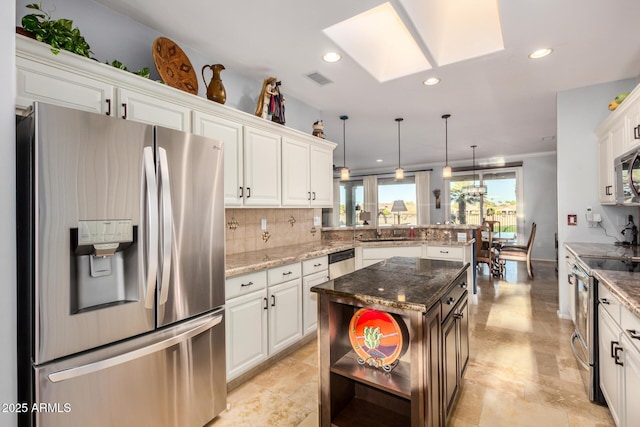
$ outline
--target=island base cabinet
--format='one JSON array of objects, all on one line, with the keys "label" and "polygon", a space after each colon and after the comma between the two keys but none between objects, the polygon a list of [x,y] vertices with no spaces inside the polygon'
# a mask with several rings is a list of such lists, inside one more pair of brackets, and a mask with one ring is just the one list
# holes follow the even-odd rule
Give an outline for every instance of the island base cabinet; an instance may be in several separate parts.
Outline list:
[{"label": "island base cabinet", "polygon": [[640,392],[640,353],[628,339],[626,335],[622,339],[623,347],[628,350],[624,353],[625,380],[624,391],[626,411],[625,409],[625,416],[626,426],[640,426],[640,405],[638,405],[637,399]]},{"label": "island base cabinet", "polygon": [[[447,400],[443,396],[443,356],[445,347],[440,301],[426,313],[415,311],[405,311],[370,304],[365,307],[400,315],[407,327],[409,334],[409,346],[397,365],[390,373],[365,365],[359,365],[348,336],[348,325],[355,312],[363,306],[360,302],[319,293],[318,342],[320,381],[320,393],[319,412],[321,426],[400,426],[441,427],[445,425],[445,404],[455,399],[457,389],[452,390]],[[460,337],[468,335],[461,329],[463,324],[457,316],[449,315],[452,320],[451,349],[454,366],[451,383],[457,386],[461,380],[460,375],[463,358],[468,357],[468,348],[461,358],[461,349],[468,341],[466,337],[463,345]],[[459,303],[455,314],[459,314],[465,308]]]}]

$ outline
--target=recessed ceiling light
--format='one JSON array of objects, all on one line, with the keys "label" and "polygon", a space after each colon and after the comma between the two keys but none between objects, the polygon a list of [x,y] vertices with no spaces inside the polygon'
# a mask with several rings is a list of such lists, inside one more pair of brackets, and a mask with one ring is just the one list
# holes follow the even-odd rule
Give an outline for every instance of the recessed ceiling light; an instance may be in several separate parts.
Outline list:
[{"label": "recessed ceiling light", "polygon": [[341,55],[339,53],[335,52],[328,52],[323,55],[322,59],[326,62],[332,63],[337,62],[341,59]]},{"label": "recessed ceiling light", "polygon": [[426,85],[430,86],[431,85],[435,85],[439,83],[440,81],[440,79],[436,77],[432,77],[423,81],[423,84]]},{"label": "recessed ceiling light", "polygon": [[547,56],[553,52],[553,49],[549,48],[543,48],[536,50],[535,50],[527,56],[531,59],[538,59]]},{"label": "recessed ceiling light", "polygon": [[381,162],[384,160],[380,159],[377,159],[376,162]]}]

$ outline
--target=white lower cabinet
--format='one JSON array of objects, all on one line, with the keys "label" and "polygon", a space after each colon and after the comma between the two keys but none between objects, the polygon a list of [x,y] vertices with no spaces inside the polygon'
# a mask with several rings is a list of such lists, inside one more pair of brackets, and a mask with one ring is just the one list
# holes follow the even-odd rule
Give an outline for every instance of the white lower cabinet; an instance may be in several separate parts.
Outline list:
[{"label": "white lower cabinet", "polygon": [[302,336],[302,282],[300,278],[268,288],[269,297],[268,301],[269,307],[269,355],[272,355],[284,349],[299,340]]},{"label": "white lower cabinet", "polygon": [[397,256],[406,257],[422,257],[423,252],[422,245],[415,245],[411,246],[390,246],[362,247],[362,268],[366,267],[386,259]]},{"label": "white lower cabinet", "polygon": [[[226,302],[226,332],[227,382],[257,366],[273,355],[292,345],[303,337],[303,294],[300,262],[233,277],[226,280],[226,294],[228,298]],[[292,279],[284,282],[288,278]]]},{"label": "white lower cabinet", "polygon": [[226,348],[227,382],[267,359],[268,355],[268,321],[267,298],[266,289],[234,298],[226,302]]},{"label": "white lower cabinet", "polygon": [[315,332],[317,329],[317,304],[318,294],[310,291],[312,287],[328,281],[328,271],[327,270],[309,275],[303,277],[303,292],[302,296],[303,300],[303,334],[308,335]]},{"label": "white lower cabinet", "polygon": [[[640,407],[637,403],[637,397],[640,392],[640,319],[629,311],[626,307],[620,307],[620,316],[615,319],[600,301],[598,307],[598,335],[600,386],[616,425],[620,427],[633,427],[640,426]],[[600,283],[599,290],[604,287]]]}]

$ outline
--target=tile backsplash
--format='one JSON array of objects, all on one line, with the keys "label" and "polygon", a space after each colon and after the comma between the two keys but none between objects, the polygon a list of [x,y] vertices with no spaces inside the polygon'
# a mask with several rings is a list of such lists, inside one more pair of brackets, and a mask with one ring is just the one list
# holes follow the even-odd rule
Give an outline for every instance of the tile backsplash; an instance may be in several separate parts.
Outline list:
[{"label": "tile backsplash", "polygon": [[[314,217],[322,217],[322,208],[308,209],[225,209],[225,226],[226,254],[233,254],[291,245],[321,241],[321,226],[314,226]],[[260,227],[263,219],[267,222],[266,232]]]}]

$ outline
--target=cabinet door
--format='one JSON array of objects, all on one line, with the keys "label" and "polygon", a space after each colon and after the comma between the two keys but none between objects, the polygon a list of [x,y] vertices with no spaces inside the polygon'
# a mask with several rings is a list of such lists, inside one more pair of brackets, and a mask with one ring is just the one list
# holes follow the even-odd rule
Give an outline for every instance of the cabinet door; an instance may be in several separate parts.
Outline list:
[{"label": "cabinet door", "polygon": [[601,204],[615,204],[614,174],[613,165],[613,157],[612,152],[613,148],[611,135],[609,134],[600,139],[598,143],[598,160],[599,164],[598,168],[599,174],[598,178],[599,186],[598,188],[599,200]]},{"label": "cabinet door", "polygon": [[[622,149],[622,152],[617,155],[619,155],[636,148],[640,147],[640,101],[636,100],[633,102],[638,105],[632,105],[626,115],[626,122],[627,132]],[[615,154],[614,158],[618,156]]]},{"label": "cabinet door", "polygon": [[212,138],[223,142],[224,162],[224,194],[225,206],[241,206],[243,201],[243,130],[242,125],[231,121],[196,111],[194,111],[193,118],[194,126],[193,133]]},{"label": "cabinet door", "polygon": [[281,143],[278,135],[245,126],[244,145],[244,168],[245,198],[244,203],[248,206],[280,206],[281,152]]},{"label": "cabinet door", "polygon": [[469,310],[467,297],[465,297],[457,311],[459,334],[459,372],[460,378],[462,378],[467,366],[469,358]]},{"label": "cabinet door", "polygon": [[328,271],[324,271],[303,277],[303,297],[303,334],[306,335],[315,332],[317,328],[317,304],[318,294],[310,291],[310,289],[314,286],[324,283],[328,280]]},{"label": "cabinet door", "polygon": [[333,151],[319,147],[312,146],[310,153],[311,157],[310,166],[310,178],[311,200],[311,206],[318,207],[324,207],[331,208],[333,203]]},{"label": "cabinet door", "polygon": [[53,68],[49,66],[17,57],[16,62],[16,105],[21,108],[26,108],[35,101],[39,101],[84,111],[110,115],[115,115],[114,95],[115,91],[112,85],[82,75]]},{"label": "cabinet door", "polygon": [[618,368],[612,355],[613,346],[617,343],[619,344],[619,338],[618,327],[605,310],[599,305],[598,309],[599,321],[598,319],[599,335],[599,364],[600,386],[616,425],[620,425],[620,400],[619,385],[620,381],[619,377],[620,373]]},{"label": "cabinet door", "polygon": [[444,424],[442,395],[441,388],[441,347],[441,308],[438,302],[435,307],[430,310],[426,317],[425,333],[426,337],[426,372],[426,402],[425,406],[427,422],[426,425],[430,427],[439,427]]},{"label": "cabinet door", "polygon": [[272,355],[284,349],[299,340],[302,336],[302,286],[301,279],[296,279],[269,288],[268,296],[269,312],[269,354]]},{"label": "cabinet door", "polygon": [[190,109],[152,96],[125,89],[118,89],[118,117],[125,119],[136,121],[153,125],[157,125],[181,131],[187,132],[191,131],[190,118]]},{"label": "cabinet door", "polygon": [[624,367],[625,371],[624,382],[624,389],[623,393],[625,405],[625,425],[629,427],[634,426],[640,426],[640,405],[638,405],[637,396],[640,395],[640,353],[634,347],[625,335],[623,338],[624,354]]},{"label": "cabinet door", "polygon": [[287,138],[283,138],[282,145],[282,206],[304,206],[308,207],[312,198],[309,181],[310,173],[309,160],[310,162],[310,148],[309,144],[292,140]]},{"label": "cabinet door", "polygon": [[267,295],[265,290],[235,298],[226,302],[226,345],[227,381],[232,379],[267,359],[268,352],[267,305]]},{"label": "cabinet door", "polygon": [[456,322],[453,315],[443,324],[443,372],[444,410],[445,416],[448,416],[452,406],[453,401],[457,391],[458,383],[458,366],[457,333]]}]

